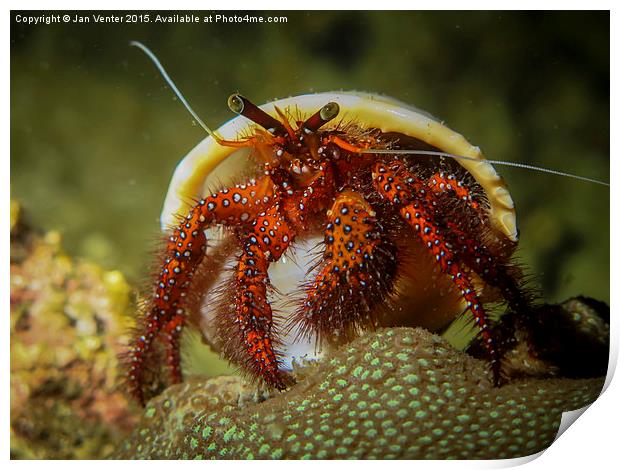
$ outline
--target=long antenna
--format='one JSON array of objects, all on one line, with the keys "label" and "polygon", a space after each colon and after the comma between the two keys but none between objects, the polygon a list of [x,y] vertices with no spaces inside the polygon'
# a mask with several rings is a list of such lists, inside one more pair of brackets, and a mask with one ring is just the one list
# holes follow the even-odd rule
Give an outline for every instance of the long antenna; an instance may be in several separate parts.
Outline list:
[{"label": "long antenna", "polygon": [[609,187],[609,183],[599,180],[569,173],[542,167],[535,166],[521,163],[486,159],[482,160],[471,157],[455,155],[443,152],[435,151],[396,149],[392,150],[388,149],[364,149],[361,153],[387,154],[410,155],[422,155],[446,157],[458,160],[464,160],[478,162],[486,162],[495,165],[512,167],[542,172],[560,176],[568,177],[587,182],[601,185]]},{"label": "long antenna", "polygon": [[145,45],[138,41],[132,40],[129,44],[130,46],[134,46],[140,49],[149,57],[165,80],[182,103],[195,120],[197,121],[206,132],[219,143],[222,139],[213,132],[201,119],[193,109],[170,77],[156,55]]}]

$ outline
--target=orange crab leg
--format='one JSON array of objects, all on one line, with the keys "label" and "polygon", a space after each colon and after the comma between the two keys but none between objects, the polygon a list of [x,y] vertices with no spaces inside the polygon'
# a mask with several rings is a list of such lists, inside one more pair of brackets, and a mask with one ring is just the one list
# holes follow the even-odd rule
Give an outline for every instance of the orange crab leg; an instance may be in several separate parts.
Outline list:
[{"label": "orange crab leg", "polygon": [[362,153],[365,149],[362,147],[358,147],[347,142],[339,137],[334,135],[330,135],[327,140],[331,143],[336,145],[342,149],[348,151],[352,153]]},{"label": "orange crab leg", "polygon": [[153,296],[143,314],[139,326],[140,336],[135,340],[129,359],[129,385],[135,397],[142,403],[144,402],[143,385],[143,371],[153,342],[164,329],[168,349],[168,360],[172,378],[175,382],[181,380],[181,373],[178,351],[178,338],[183,324],[188,294],[195,271],[202,260],[206,250],[207,242],[204,230],[215,224],[234,225],[242,225],[251,221],[257,213],[274,204],[278,197],[275,186],[268,176],[255,181],[251,179],[248,185],[238,185],[233,188],[223,190],[197,202],[173,231],[166,246],[161,270],[157,277]]},{"label": "orange crab leg", "polygon": [[454,192],[456,196],[466,202],[475,209],[479,208],[479,204],[474,198],[473,200],[470,190],[462,182],[457,180],[454,175],[442,171],[438,171],[426,181],[427,185],[437,193],[450,192]]},{"label": "orange crab leg", "polygon": [[305,286],[306,299],[297,311],[290,324],[291,328],[299,324],[299,335],[309,337],[317,335],[319,342],[324,339],[337,341],[351,339],[362,327],[376,324],[372,315],[377,304],[383,301],[392,288],[396,267],[396,260],[394,248],[383,240],[382,231],[375,218],[375,214],[369,204],[360,194],[349,189],[339,194],[328,213],[328,222],[325,232],[325,250],[319,271],[314,280]]},{"label": "orange crab leg", "polygon": [[460,248],[460,257],[466,265],[482,278],[489,285],[498,288],[504,298],[513,311],[524,315],[532,309],[532,299],[522,287],[519,280],[522,275],[520,269],[510,265],[508,260],[504,259],[500,256],[494,256],[485,244],[480,242],[474,234],[465,232],[461,227],[451,221],[445,221],[448,237],[453,244]]},{"label": "orange crab leg", "polygon": [[278,202],[253,220],[250,232],[244,235],[243,248],[236,271],[234,289],[235,323],[241,330],[242,345],[230,336],[228,314],[224,313],[224,317],[219,322],[220,337],[225,338],[224,353],[231,362],[244,364],[254,377],[262,379],[274,388],[283,389],[288,381],[278,369],[279,364],[271,308],[267,298],[269,282],[268,269],[269,263],[279,260],[293,240],[298,230],[307,230],[307,219],[313,211],[314,206],[321,206],[329,198],[331,193],[327,188],[331,188],[333,175],[329,167],[325,167],[315,174],[304,189],[295,191],[287,180],[281,182],[283,200]]},{"label": "orange crab leg", "polygon": [[174,316],[172,320],[165,325],[164,330],[164,337],[166,344],[167,363],[170,371],[170,376],[173,383],[178,383],[182,381],[182,374],[180,358],[180,336],[184,321],[184,315],[179,314]]},{"label": "orange crab leg", "polygon": [[463,268],[458,252],[446,242],[446,236],[434,219],[434,214],[426,208],[433,203],[431,197],[427,192],[416,191],[412,188],[423,186],[422,181],[406,171],[400,162],[389,165],[382,163],[377,163],[373,170],[373,183],[377,191],[386,199],[396,206],[400,214],[420,238],[428,249],[433,255],[442,272],[449,275],[467,304],[467,309],[472,313],[475,322],[480,330],[484,344],[490,357],[494,383],[498,386],[501,380],[500,371],[500,355],[489,329],[488,319],[483,306],[477,294],[470,276]]},{"label": "orange crab leg", "polygon": [[276,106],[273,107],[280,118],[281,127],[283,125],[291,141],[294,142],[297,140],[297,137],[294,130],[291,126],[285,114],[281,109]]},{"label": "orange crab leg", "polygon": [[[479,237],[472,226],[462,227],[450,220],[442,220],[447,229],[444,234],[459,250],[459,255],[463,262],[487,283],[492,286],[497,287],[512,309],[521,313],[531,310],[531,300],[520,286],[518,281],[519,273],[515,278],[515,268],[510,266],[507,260],[502,260],[501,256],[493,255]],[[426,181],[426,185],[432,189],[436,194],[450,192],[476,210],[481,206],[473,199],[470,190],[461,182],[456,180],[455,176],[439,171]],[[423,193],[422,185],[416,182],[413,186],[416,191]],[[433,210],[431,206],[426,205],[428,210]]]},{"label": "orange crab leg", "polygon": [[269,283],[268,269],[270,262],[277,261],[287,249],[293,237],[293,232],[282,216],[279,203],[274,205],[254,219],[252,227],[243,244],[243,250],[236,271],[234,300],[236,316],[235,322],[241,333],[243,352],[239,358],[228,357],[233,360],[238,359],[256,376],[266,381],[269,385],[278,389],[285,389],[286,382],[278,369],[279,362],[274,347],[272,310],[267,297],[267,291]]}]

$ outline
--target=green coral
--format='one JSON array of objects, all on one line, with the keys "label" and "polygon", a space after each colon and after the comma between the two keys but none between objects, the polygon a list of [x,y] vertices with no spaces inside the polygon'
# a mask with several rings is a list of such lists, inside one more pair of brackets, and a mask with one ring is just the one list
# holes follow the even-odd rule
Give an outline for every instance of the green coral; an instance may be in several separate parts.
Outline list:
[{"label": "green coral", "polygon": [[554,439],[563,411],[580,408],[596,399],[603,383],[603,379],[536,379],[518,380],[499,388],[491,387],[487,364],[454,349],[444,340],[421,329],[396,328],[367,334],[339,350],[327,361],[305,365],[297,370],[297,385],[262,402],[236,377],[210,379],[190,378],[186,383],[170,388],[148,404],[140,424],[113,456],[120,458],[280,459],[375,458],[380,459],[509,458],[531,454],[546,448]]}]

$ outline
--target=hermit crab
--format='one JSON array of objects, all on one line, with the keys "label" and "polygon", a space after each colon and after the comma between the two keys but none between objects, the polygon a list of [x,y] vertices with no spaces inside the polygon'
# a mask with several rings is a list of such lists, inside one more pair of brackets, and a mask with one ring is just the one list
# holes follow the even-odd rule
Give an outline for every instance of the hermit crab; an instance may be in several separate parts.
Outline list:
[{"label": "hermit crab", "polygon": [[[289,347],[285,337],[320,349],[348,341],[365,330],[384,325],[421,325],[436,331],[461,314],[470,315],[478,329],[496,386],[501,382],[501,339],[494,334],[486,305],[502,301],[513,311],[527,311],[530,301],[519,268],[511,261],[518,237],[514,204],[503,180],[475,146],[431,116],[386,96],[354,92],[331,92],[296,96],[257,106],[239,94],[232,95],[227,104],[238,116],[213,132],[204,126],[210,134],[181,161],[173,176],[160,219],[166,237],[151,290],[143,308],[137,333],[128,356],[129,384],[138,401],[145,402],[156,350],[165,355],[171,382],[181,381],[180,336],[187,323],[195,325],[214,348],[249,375],[275,389],[285,389],[291,381],[285,368]],[[150,50],[137,43],[150,56],[173,88],[172,82]]]}]

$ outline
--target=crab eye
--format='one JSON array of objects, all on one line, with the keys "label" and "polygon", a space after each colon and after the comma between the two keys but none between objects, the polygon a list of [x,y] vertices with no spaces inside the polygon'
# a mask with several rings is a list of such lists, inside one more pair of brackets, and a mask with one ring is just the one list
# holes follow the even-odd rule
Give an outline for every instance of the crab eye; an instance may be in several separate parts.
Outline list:
[{"label": "crab eye", "polygon": [[305,121],[302,127],[306,133],[313,133],[328,122],[335,118],[339,112],[339,105],[335,102],[330,102],[325,105],[317,112]]},{"label": "crab eye", "polygon": [[243,100],[241,96],[237,94],[232,94],[228,99],[228,106],[231,111],[237,114],[242,114],[244,109],[244,104]]},{"label": "crab eye", "polygon": [[249,119],[262,127],[272,134],[277,135],[286,135],[286,130],[280,122],[255,105],[246,98],[239,94],[232,94],[228,100],[228,105],[230,110]]},{"label": "crab eye", "polygon": [[322,120],[328,122],[337,116],[339,112],[339,105],[335,102],[330,102],[322,107],[319,114]]}]

